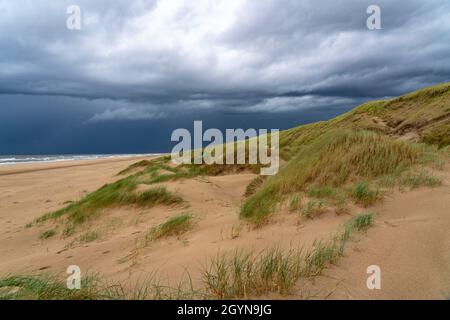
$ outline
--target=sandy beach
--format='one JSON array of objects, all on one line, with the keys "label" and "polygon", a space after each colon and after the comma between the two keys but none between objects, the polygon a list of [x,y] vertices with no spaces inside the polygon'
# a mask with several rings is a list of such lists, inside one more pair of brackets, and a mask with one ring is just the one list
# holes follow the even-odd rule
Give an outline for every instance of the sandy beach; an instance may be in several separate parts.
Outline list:
[{"label": "sandy beach", "polygon": [[[158,206],[150,209],[130,207],[108,209],[102,217],[84,226],[85,230],[97,230],[101,236],[96,241],[88,243],[74,243],[74,237],[40,240],[39,235],[54,224],[47,224],[25,229],[26,224],[48,212],[53,211],[81,198],[105,184],[119,180],[117,173],[143,158],[84,161],[73,161],[61,163],[10,166],[1,168],[0,192],[1,247],[0,270],[3,274],[14,272],[31,273],[45,270],[58,273],[64,273],[68,265],[75,264],[86,270],[101,272],[113,278],[131,280],[146,277],[155,272],[161,272],[169,277],[180,278],[185,268],[189,268],[192,275],[199,276],[199,268],[218,252],[235,249],[262,250],[274,244],[280,244],[285,247],[294,246],[298,243],[311,243],[317,238],[329,236],[345,218],[330,216],[327,222],[311,226],[311,233],[299,232],[304,226],[297,225],[295,216],[281,215],[275,224],[260,230],[254,230],[239,221],[239,212],[246,186],[256,175],[246,174],[211,177],[199,177],[194,179],[164,183],[168,190],[181,195],[189,201],[189,208]],[[136,249],[136,242],[148,229],[181,212],[191,212],[197,220],[195,229],[179,238],[165,239],[144,249]],[[234,230],[240,230],[238,236],[233,235]]]},{"label": "sandy beach", "polygon": [[[49,222],[28,228],[27,224],[46,213],[59,209],[104,185],[119,180],[118,172],[144,158],[127,158],[4,166],[0,168],[0,274],[32,274],[46,272],[64,275],[68,265],[79,265],[83,273],[98,272],[110,279],[135,283],[158,275],[175,284],[188,272],[195,283],[200,283],[201,270],[217,253],[238,250],[258,252],[275,245],[285,249],[310,246],[315,240],[328,238],[348,219],[348,215],[337,215],[329,210],[319,219],[301,222],[284,207],[269,226],[254,230],[239,219],[239,210],[244,198],[245,188],[256,175],[249,173],[188,179],[162,183],[170,191],[180,195],[189,202],[189,206],[124,207],[108,209],[98,218],[86,223],[76,235],[67,237],[58,235],[49,239],[41,239],[40,235],[49,228],[62,229],[61,222]],[[339,299],[370,298],[406,299],[411,298],[446,298],[450,291],[450,244],[448,208],[450,204],[450,190],[448,174],[442,186],[434,189],[420,189],[410,193],[396,193],[374,207],[377,217],[375,225],[363,236],[356,239],[346,252],[345,257],[312,282],[303,282],[291,298],[335,298]],[[162,239],[145,247],[139,246],[139,242],[148,230],[170,217],[187,211],[195,217],[195,228],[180,236]],[[384,272],[383,290],[375,292],[365,289],[366,267],[372,264],[380,264]],[[95,239],[81,241],[78,236],[84,232],[95,232]],[[362,208],[351,206],[351,212],[361,212]]]}]

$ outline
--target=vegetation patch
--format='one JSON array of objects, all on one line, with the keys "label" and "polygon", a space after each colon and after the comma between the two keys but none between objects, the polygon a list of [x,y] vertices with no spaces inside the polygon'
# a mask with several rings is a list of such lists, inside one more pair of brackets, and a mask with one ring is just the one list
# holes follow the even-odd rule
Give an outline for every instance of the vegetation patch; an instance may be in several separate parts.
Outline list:
[{"label": "vegetation patch", "polygon": [[76,226],[74,223],[67,223],[63,231],[63,235],[64,237],[68,237],[72,236],[75,232]]},{"label": "vegetation patch", "polygon": [[400,178],[400,185],[409,187],[413,189],[421,187],[436,187],[442,185],[442,178],[435,175],[424,170],[421,170],[417,172],[409,172],[404,175]]},{"label": "vegetation patch", "polygon": [[144,160],[140,161],[131,165],[125,169],[119,172],[118,175],[121,175],[129,173],[133,171],[134,170],[148,167],[152,165],[156,161],[147,160]]},{"label": "vegetation patch", "polygon": [[267,177],[259,175],[253,179],[247,186],[245,192],[245,197],[248,197],[252,195],[261,187]]},{"label": "vegetation patch", "polygon": [[220,254],[212,260],[208,268],[203,271],[203,281],[209,294],[216,299],[232,299],[247,298],[254,295],[258,296],[264,293],[271,292],[278,292],[284,294],[293,286],[298,278],[300,263],[300,257],[294,250],[286,253],[278,248],[272,248],[258,256],[242,252],[236,252],[232,254]]},{"label": "vegetation patch", "polygon": [[316,198],[334,198],[337,196],[337,192],[335,188],[328,186],[323,186],[319,187],[315,186],[310,186],[307,190],[307,194],[309,197]]},{"label": "vegetation patch", "polygon": [[217,299],[240,299],[274,292],[284,295],[289,294],[290,290],[301,277],[311,277],[319,275],[328,265],[336,262],[344,253],[345,245],[353,232],[366,230],[373,224],[374,214],[366,213],[354,217],[347,222],[342,231],[329,241],[316,242],[310,251],[294,250],[284,251],[277,247],[270,248],[257,255],[240,251],[232,253],[225,253],[217,255],[203,271],[203,281],[205,285],[207,294]]},{"label": "vegetation patch", "polygon": [[373,213],[364,213],[358,215],[354,217],[349,221],[348,221],[346,225],[346,229],[350,230],[350,232],[355,229],[358,231],[364,231],[366,230],[373,225],[374,221],[374,217],[375,218]]},{"label": "vegetation patch", "polygon": [[[140,281],[135,285],[129,284],[125,286],[118,282],[114,283],[107,283],[97,274],[89,274],[82,277],[81,290],[71,290],[67,289],[65,278],[54,275],[47,275],[17,276],[11,275],[0,278],[0,299],[64,300],[155,299],[233,299],[248,298],[274,292],[284,295],[289,294],[292,288],[300,278],[317,276],[331,263],[335,263],[343,254],[346,243],[354,231],[366,231],[373,223],[374,216],[370,213],[354,216],[345,224],[343,230],[329,241],[317,242],[309,251],[297,250],[293,249],[286,251],[274,246],[258,254],[239,252],[219,254],[211,260],[211,263],[202,270],[203,287],[199,290],[195,289],[189,276],[188,281],[182,280],[175,288],[162,284],[160,279],[153,275],[145,281]],[[157,228],[165,235],[173,233],[177,235],[176,229],[181,225],[185,225],[190,219],[183,215],[171,219]],[[182,227],[181,232],[186,229]]]},{"label": "vegetation patch", "polygon": [[291,199],[289,205],[289,211],[292,212],[298,211],[301,207],[302,203],[302,200],[300,195],[294,195]]},{"label": "vegetation patch", "polygon": [[188,214],[181,214],[167,220],[167,221],[160,225],[151,229],[146,236],[146,241],[151,241],[159,239],[165,237],[176,235],[180,235],[186,232],[192,228],[192,216]]},{"label": "vegetation patch", "polygon": [[190,278],[181,280],[176,287],[172,287],[161,284],[161,280],[155,274],[151,274],[149,278],[144,281],[140,281],[135,284],[127,284],[126,286],[119,282],[107,282],[98,274],[88,274],[83,276],[81,280],[81,285],[79,290],[71,290],[67,288],[65,277],[58,277],[57,275],[45,274],[39,275],[11,275],[0,278],[0,300],[123,300],[127,299],[131,300],[194,299],[203,299],[206,297],[194,290]]},{"label": "vegetation patch", "polygon": [[105,287],[100,290],[98,289],[100,284],[98,278],[91,276],[82,277],[80,290],[69,290],[66,285],[65,281],[60,281],[55,275],[35,275],[33,276],[10,276],[0,279],[0,299],[21,300],[91,300],[102,299],[110,297]]},{"label": "vegetation patch", "polygon": [[372,189],[368,183],[364,181],[357,183],[356,185],[351,192],[351,195],[355,202],[362,205],[366,207],[373,205],[376,201],[380,199],[380,193],[378,190]]},{"label": "vegetation patch", "polygon": [[56,235],[56,230],[54,229],[49,229],[51,230],[47,230],[42,233],[41,232],[40,239],[47,239],[52,237]]},{"label": "vegetation patch", "polygon": [[318,217],[324,213],[325,211],[325,202],[322,200],[309,199],[305,206],[301,208],[300,213],[301,216],[306,218],[311,219]]},{"label": "vegetation patch", "polygon": [[321,135],[308,144],[280,170],[278,174],[267,179],[259,190],[244,203],[241,209],[241,217],[255,223],[263,221],[268,218],[284,195],[289,194],[308,191],[312,194],[327,197],[334,197],[337,189],[342,187],[349,183],[363,180],[373,180],[378,177],[403,171],[415,164],[423,162],[427,151],[427,147],[393,139],[387,136],[365,131],[336,130]]},{"label": "vegetation patch", "polygon": [[79,242],[83,243],[87,243],[92,242],[98,239],[100,236],[98,232],[99,231],[93,231],[89,230],[82,234],[78,239]]},{"label": "vegetation patch", "polygon": [[106,185],[94,192],[89,194],[79,201],[73,203],[64,208],[47,214],[35,220],[35,223],[40,223],[50,219],[55,219],[66,215],[70,223],[76,224],[80,224],[95,216],[103,209],[117,206],[134,205],[151,207],[159,204],[170,205],[180,204],[184,201],[180,196],[170,193],[163,187],[158,187],[140,192],[136,192],[137,184],[136,178],[132,176],[114,183]]},{"label": "vegetation patch", "polygon": [[337,215],[346,214],[350,213],[349,212],[349,209],[347,205],[347,199],[345,195],[341,193],[337,195],[334,200],[335,211]]}]

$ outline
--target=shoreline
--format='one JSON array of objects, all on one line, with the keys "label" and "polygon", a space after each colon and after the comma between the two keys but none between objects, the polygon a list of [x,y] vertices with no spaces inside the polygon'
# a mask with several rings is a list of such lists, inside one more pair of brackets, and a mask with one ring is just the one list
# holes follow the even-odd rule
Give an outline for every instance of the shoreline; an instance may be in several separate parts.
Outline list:
[{"label": "shoreline", "polygon": [[163,156],[165,154],[150,154],[146,155],[114,156],[102,158],[88,159],[63,160],[49,161],[44,161],[24,163],[6,164],[0,165],[0,176],[12,175],[26,173],[49,170],[69,168],[78,167],[96,164],[103,164],[121,162],[129,161],[131,160],[136,161]]}]

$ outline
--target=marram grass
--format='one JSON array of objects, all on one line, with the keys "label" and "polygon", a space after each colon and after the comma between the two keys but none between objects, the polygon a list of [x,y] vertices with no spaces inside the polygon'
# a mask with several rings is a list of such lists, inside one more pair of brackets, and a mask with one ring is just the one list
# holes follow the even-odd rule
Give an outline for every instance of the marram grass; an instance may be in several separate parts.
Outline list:
[{"label": "marram grass", "polygon": [[277,293],[283,295],[289,294],[300,278],[308,278],[320,275],[325,268],[336,261],[343,255],[346,244],[353,233],[367,230],[373,224],[374,216],[371,212],[353,216],[331,240],[316,242],[310,250],[295,249],[285,250],[275,246],[256,254],[252,252],[236,251],[232,253],[222,253],[212,258],[209,264],[202,268],[202,284],[199,288],[195,288],[189,274],[175,286],[166,285],[156,274],[151,274],[148,279],[141,280],[134,284],[129,283],[109,282],[98,274],[90,274],[83,276],[80,290],[70,290],[66,288],[65,278],[47,274],[35,275],[7,275],[0,278],[0,299],[39,300],[114,300],[131,299],[135,300],[168,299],[245,299],[259,296],[270,293]]},{"label": "marram grass", "polygon": [[[242,205],[240,216],[256,224],[263,223],[275,209],[277,204],[287,195],[300,192],[306,192],[313,196],[322,197],[336,197],[338,189],[351,182],[370,181],[382,176],[386,176],[404,171],[417,164],[422,164],[433,158],[434,151],[428,146],[396,140],[388,136],[366,131],[342,130],[334,130],[321,135],[304,148],[284,166],[280,170],[278,174],[267,179],[261,187]],[[378,194],[368,194],[373,190],[362,185],[357,196],[368,196],[362,200],[364,205],[369,205],[376,200]]]}]

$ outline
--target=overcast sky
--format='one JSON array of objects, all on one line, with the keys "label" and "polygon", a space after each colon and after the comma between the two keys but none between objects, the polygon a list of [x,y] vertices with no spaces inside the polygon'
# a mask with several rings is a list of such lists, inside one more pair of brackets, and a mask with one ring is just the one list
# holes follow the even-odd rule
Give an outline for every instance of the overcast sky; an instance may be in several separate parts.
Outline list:
[{"label": "overcast sky", "polygon": [[[450,81],[450,0],[373,1],[359,0],[131,0],[116,1],[100,0],[0,0],[0,154],[17,153],[86,153],[153,152],[170,150],[170,132],[177,127],[192,127],[192,120],[205,120],[205,127],[234,128],[287,128],[303,123],[330,118],[368,100],[393,96],[436,83]],[[381,9],[381,30],[368,30],[366,7],[376,3]],[[66,27],[67,7],[74,4],[81,8],[81,30],[70,30]]]}]

